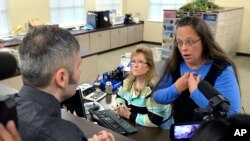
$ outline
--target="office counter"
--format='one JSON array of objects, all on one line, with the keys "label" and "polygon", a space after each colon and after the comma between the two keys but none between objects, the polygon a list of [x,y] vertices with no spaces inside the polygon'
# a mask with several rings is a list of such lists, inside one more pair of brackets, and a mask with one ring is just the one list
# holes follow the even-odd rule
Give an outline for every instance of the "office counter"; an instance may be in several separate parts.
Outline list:
[{"label": "office counter", "polygon": [[[77,37],[84,35],[89,35],[94,33],[98,33],[104,31],[110,31],[123,28],[128,28],[128,32],[127,33],[128,35],[133,37],[137,38],[139,37],[135,37],[134,33],[136,33],[138,34],[136,35],[141,37],[137,40],[132,39],[132,41],[129,41],[124,44],[125,45],[133,43],[142,41],[143,35],[143,29],[138,29],[134,27],[141,25],[144,25],[144,22],[142,21],[138,22],[140,23],[123,24],[115,25],[103,28],[99,28],[90,30],[86,29],[72,30],[74,28],[67,29],[70,33],[76,37],[80,44],[81,48],[87,48],[88,50],[90,43],[86,43],[92,38],[89,38],[83,42],[84,44],[81,43],[82,39]],[[20,43],[21,45],[21,40],[15,39],[14,38],[14,37],[10,35],[13,39],[12,40],[0,42],[1,43],[6,47],[17,49],[18,47]],[[97,50],[97,52],[92,52],[94,53],[101,52],[104,50]],[[108,34],[108,36],[112,36],[113,38],[112,34]],[[106,49],[112,49],[113,47],[109,48],[111,47],[109,46],[110,47]],[[137,32],[134,31],[137,30],[141,30]],[[127,38],[127,34],[126,36],[123,38]],[[131,34],[130,32],[131,29]],[[129,36],[128,38],[130,38]],[[109,37],[108,39],[110,39]],[[111,41],[112,43],[112,40]]]},{"label": "office counter", "polygon": [[[88,120],[72,115],[74,114],[69,113],[62,109],[61,112],[63,120],[64,119],[70,121],[74,123],[82,130],[86,137],[90,138],[91,137],[95,134],[96,134],[100,131],[105,130],[109,130],[107,129],[105,128],[95,124],[92,122],[86,121]],[[0,96],[11,94],[13,94],[18,92],[18,90],[14,89],[4,85],[0,84]],[[115,136],[116,141],[133,141],[133,139],[128,138],[110,130],[109,131]]]},{"label": "office counter", "polygon": [[[116,139],[116,141],[129,141],[133,140],[140,141],[170,141],[169,134],[170,133],[166,130],[165,130],[158,128],[153,128],[141,126],[130,122],[130,124],[131,124],[138,129],[138,132],[127,136],[123,136],[119,134],[109,130],[105,128],[88,121],[84,119],[73,115],[63,110],[61,110],[62,116],[63,119],[68,120],[76,124],[84,133],[87,137],[92,137],[94,133],[95,134],[102,130],[107,130],[113,133]],[[99,102],[106,108],[110,108],[114,101],[115,97],[115,95],[108,95],[100,101]],[[4,85],[0,84],[0,95],[12,94],[18,92],[18,90],[14,89]]]},{"label": "office counter", "polygon": [[114,136],[116,140],[117,141],[132,141],[134,140],[127,137],[121,135],[117,133],[100,126],[95,124],[92,122],[88,121],[85,119],[75,116],[70,113],[66,112],[65,110],[61,110],[63,120],[64,119],[70,121],[77,125],[83,132],[87,138],[89,138],[93,136],[93,135],[98,133],[99,131],[106,130],[112,133]]},{"label": "office counter", "polygon": [[[138,129],[138,132],[134,134],[128,135],[129,138],[140,141],[170,141],[169,132],[168,130],[164,130],[160,128],[148,127],[138,125],[127,120],[125,121],[127,121],[136,128]],[[98,102],[106,109],[114,109],[111,107],[115,105],[115,94],[111,94],[113,95],[108,95]]]},{"label": "office counter", "polygon": [[68,120],[76,124],[84,133],[87,137],[92,137],[94,133],[95,134],[102,130],[107,130],[112,133],[115,137],[116,141],[128,141],[132,140],[139,141],[170,141],[169,134],[170,133],[166,130],[161,129],[159,128],[155,128],[145,127],[133,124],[132,125],[138,129],[138,132],[127,136],[128,137],[119,134],[103,127],[98,125],[96,125],[92,122],[88,121],[87,120],[73,115],[63,110],[61,110],[62,112],[62,118],[66,120]]},{"label": "office counter", "polygon": [[[164,130],[160,128],[147,127],[138,125],[127,120],[131,125],[138,129],[138,132],[134,134],[128,135],[129,138],[140,141],[170,141],[169,132],[168,130]],[[110,95],[107,95],[102,99],[99,101],[98,102],[106,109],[113,109],[113,106],[115,106],[115,99],[116,95],[114,94]],[[157,62],[155,63],[157,72],[160,74],[162,73],[163,68],[166,65],[164,61],[160,61],[162,62]],[[93,81],[93,78],[92,79]]]},{"label": "office counter", "polygon": [[12,94],[19,92],[15,89],[13,88],[11,88],[0,83],[0,96]]},{"label": "office counter", "polygon": [[[130,122],[130,124],[137,128],[138,132],[134,134],[128,135],[127,137],[123,137],[123,136],[116,133],[114,133],[115,137],[116,137],[117,141],[125,141],[131,139],[139,141],[170,141],[169,134],[168,130],[164,130],[159,128],[153,128],[141,126]],[[71,121],[77,125],[81,128],[81,130],[85,133],[87,137],[91,137],[94,133],[107,128],[102,127],[98,125],[94,125],[94,123],[89,122],[84,119],[75,116],[71,114],[64,111],[62,111],[62,117],[67,120]],[[83,61],[81,67],[82,71],[85,72],[88,70],[93,74],[86,75],[86,73],[82,73],[81,80],[85,80],[89,79],[92,80],[96,77],[98,73],[93,71],[97,70],[94,61],[96,61],[96,55],[88,56],[90,57],[86,57],[84,56],[88,54],[88,50],[81,49],[81,54]],[[22,84],[19,86],[14,87],[13,83],[16,83],[16,81],[20,81],[21,83],[21,75],[11,78],[7,80],[11,80],[7,86],[5,83],[1,83],[4,81],[0,81],[0,95],[15,93],[21,88]],[[115,103],[115,96],[114,94],[112,95],[108,95],[99,101],[98,101],[104,108],[108,109],[112,109],[112,104],[114,107]],[[164,62],[157,62],[156,65],[157,71],[160,72],[162,67],[163,67]],[[85,67],[88,66],[87,68]]]}]

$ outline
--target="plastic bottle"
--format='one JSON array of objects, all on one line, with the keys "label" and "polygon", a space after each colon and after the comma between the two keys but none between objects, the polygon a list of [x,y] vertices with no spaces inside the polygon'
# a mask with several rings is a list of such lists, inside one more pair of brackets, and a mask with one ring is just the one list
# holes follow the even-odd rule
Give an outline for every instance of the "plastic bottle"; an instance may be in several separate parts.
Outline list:
[{"label": "plastic bottle", "polygon": [[107,81],[105,87],[105,92],[108,94],[112,94],[112,83],[109,81]]}]

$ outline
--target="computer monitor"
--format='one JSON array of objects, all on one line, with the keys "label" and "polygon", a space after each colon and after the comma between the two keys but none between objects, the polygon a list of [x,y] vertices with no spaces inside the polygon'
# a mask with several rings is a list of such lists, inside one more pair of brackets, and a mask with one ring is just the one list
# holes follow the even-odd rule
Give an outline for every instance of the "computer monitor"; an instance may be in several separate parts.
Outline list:
[{"label": "computer monitor", "polygon": [[62,107],[66,106],[66,109],[72,113],[73,114],[75,112],[77,116],[86,118],[85,108],[84,105],[84,101],[82,97],[81,90],[79,89],[77,89],[75,93],[72,97],[67,99],[68,100],[64,100],[61,104],[61,108]]}]

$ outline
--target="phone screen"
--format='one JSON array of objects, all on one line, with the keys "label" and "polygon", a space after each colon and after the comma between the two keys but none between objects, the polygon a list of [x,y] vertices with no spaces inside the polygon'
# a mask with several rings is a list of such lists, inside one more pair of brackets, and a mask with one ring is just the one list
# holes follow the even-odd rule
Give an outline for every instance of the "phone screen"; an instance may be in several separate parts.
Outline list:
[{"label": "phone screen", "polygon": [[199,128],[200,124],[198,123],[196,123],[194,124],[177,125],[174,125],[174,129],[173,133],[174,139],[190,139],[198,128]]}]

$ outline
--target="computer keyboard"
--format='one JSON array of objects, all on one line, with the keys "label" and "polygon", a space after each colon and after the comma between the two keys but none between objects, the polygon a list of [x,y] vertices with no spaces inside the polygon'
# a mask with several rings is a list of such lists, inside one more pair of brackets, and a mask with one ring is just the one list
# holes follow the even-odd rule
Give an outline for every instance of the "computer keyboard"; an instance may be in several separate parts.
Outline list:
[{"label": "computer keyboard", "polygon": [[131,134],[137,132],[137,129],[135,128],[126,121],[124,119],[120,118],[110,109],[108,109],[100,111],[96,110],[90,110],[91,117],[96,121],[98,122],[98,124],[123,135],[126,135]]}]

